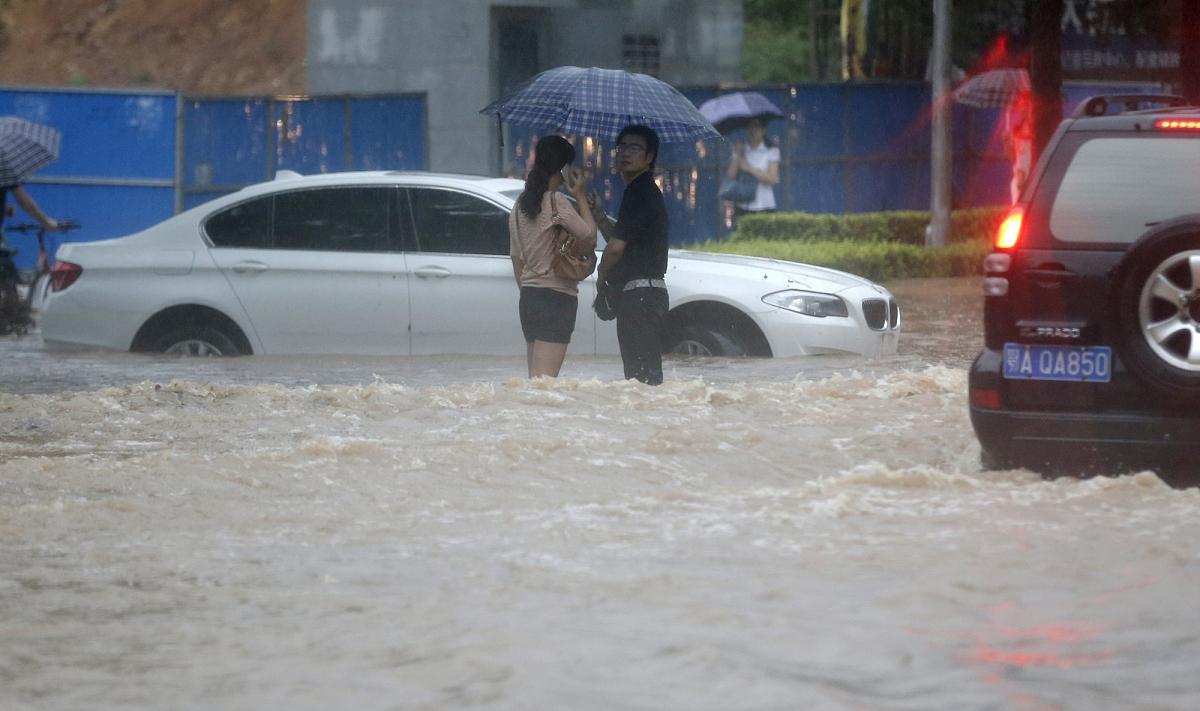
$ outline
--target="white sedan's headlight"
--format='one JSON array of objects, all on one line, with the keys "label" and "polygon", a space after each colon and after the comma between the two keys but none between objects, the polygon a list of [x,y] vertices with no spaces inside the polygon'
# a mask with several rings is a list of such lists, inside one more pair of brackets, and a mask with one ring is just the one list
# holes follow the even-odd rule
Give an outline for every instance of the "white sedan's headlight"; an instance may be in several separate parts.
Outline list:
[{"label": "white sedan's headlight", "polygon": [[762,301],[769,305],[814,317],[848,317],[848,311],[846,303],[840,298],[834,295],[796,290],[785,290],[768,294],[762,297]]}]

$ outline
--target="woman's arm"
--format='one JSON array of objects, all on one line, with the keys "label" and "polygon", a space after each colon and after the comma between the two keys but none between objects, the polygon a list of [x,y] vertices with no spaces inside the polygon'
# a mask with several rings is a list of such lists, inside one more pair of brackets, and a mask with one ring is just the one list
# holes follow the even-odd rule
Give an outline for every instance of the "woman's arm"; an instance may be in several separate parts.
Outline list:
[{"label": "woman's arm", "polygon": [[766,171],[757,169],[752,166],[744,158],[742,161],[742,169],[749,173],[757,179],[759,183],[771,186],[778,184],[780,182],[779,171],[779,158],[771,157],[768,162]]},{"label": "woman's arm", "polygon": [[758,176],[759,182],[770,186],[774,186],[780,182],[779,169],[779,161],[773,160],[768,163],[768,169],[765,174],[759,172]]},{"label": "woman's arm", "polygon": [[586,188],[582,185],[582,181],[577,181],[573,187],[572,192],[577,201],[578,211],[569,201],[554,199],[557,206],[555,213],[558,217],[553,222],[562,226],[580,242],[580,246],[590,249],[594,249],[597,241],[596,234],[596,225],[587,201]]}]

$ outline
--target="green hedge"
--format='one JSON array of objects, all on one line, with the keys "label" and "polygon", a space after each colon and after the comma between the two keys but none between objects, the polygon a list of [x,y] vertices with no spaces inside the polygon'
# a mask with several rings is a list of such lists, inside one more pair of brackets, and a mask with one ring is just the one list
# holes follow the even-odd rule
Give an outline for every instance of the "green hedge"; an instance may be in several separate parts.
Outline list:
[{"label": "green hedge", "polygon": [[840,215],[800,213],[796,212],[740,216],[736,231],[727,241],[707,243],[690,248],[700,251],[765,257],[835,268],[875,280],[919,277],[962,276],[982,273],[982,260],[990,251],[996,230],[1007,212],[1008,207],[987,207],[954,211],[951,216],[951,232],[947,248],[925,248],[925,230],[930,220],[930,213],[922,211],[897,211]]},{"label": "green hedge", "polygon": [[[925,230],[931,215],[925,211],[889,211],[883,212],[838,215],[791,212],[741,216],[729,241],[735,243],[762,240],[810,241],[893,242],[922,246],[925,241]],[[953,211],[948,243],[952,244],[991,239],[1007,211],[1007,207],[987,207]]]},{"label": "green hedge", "polygon": [[900,278],[949,276],[962,276],[982,273],[982,260],[992,251],[990,239],[959,242],[943,248],[930,248],[897,242],[878,241],[866,243],[843,240],[824,240],[820,241],[767,239],[760,239],[723,242],[710,242],[691,249],[702,251],[765,257],[829,267],[845,271],[877,281]]}]

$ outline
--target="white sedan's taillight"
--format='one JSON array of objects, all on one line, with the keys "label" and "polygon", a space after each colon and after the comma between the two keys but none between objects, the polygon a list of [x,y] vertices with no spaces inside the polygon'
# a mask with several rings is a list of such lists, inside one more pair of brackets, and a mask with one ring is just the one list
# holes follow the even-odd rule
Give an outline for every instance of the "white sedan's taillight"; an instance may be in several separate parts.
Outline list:
[{"label": "white sedan's taillight", "polygon": [[54,292],[63,291],[74,283],[82,273],[83,270],[81,266],[70,262],[59,260],[50,272],[51,278],[52,288]]}]

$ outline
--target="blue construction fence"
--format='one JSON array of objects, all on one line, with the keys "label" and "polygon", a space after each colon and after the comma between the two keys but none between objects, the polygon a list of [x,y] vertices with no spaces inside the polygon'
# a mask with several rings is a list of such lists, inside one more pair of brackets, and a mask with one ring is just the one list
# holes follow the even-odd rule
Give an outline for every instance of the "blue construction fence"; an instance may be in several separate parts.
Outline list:
[{"label": "blue construction fence", "polygon": [[[416,170],[428,168],[426,103],[424,95],[394,95],[298,97],[191,97],[172,92],[10,87],[0,90],[0,115],[13,115],[57,128],[62,134],[59,158],[27,180],[27,188],[46,213],[54,217],[78,219],[81,229],[47,236],[52,254],[62,240],[87,241],[115,237],[142,230],[178,212],[244,186],[272,178],[280,168],[310,173],[350,170]],[[9,232],[5,238],[17,250],[17,267],[30,268],[36,256],[36,237]],[[26,221],[19,209],[13,221]]]},{"label": "blue construction fence", "polygon": [[[347,170],[428,169],[426,96],[422,95],[366,95],[307,97],[191,97],[172,92],[0,87],[0,112],[56,127],[63,133],[59,159],[28,180],[30,192],[49,215],[80,220],[83,229],[49,237],[52,254],[61,239],[89,241],[137,232],[180,211],[288,169],[307,174]],[[879,82],[756,87],[784,110],[787,118],[770,123],[769,132],[782,148],[781,183],[775,190],[780,210],[839,213],[902,209],[928,209],[930,165],[929,87],[921,83]],[[724,238],[732,223],[729,205],[717,199],[717,188],[729,161],[731,141],[665,146],[658,162],[671,219],[671,241],[677,245]],[[1004,155],[999,111],[956,107],[953,114],[955,203],[962,207],[1006,203],[1009,165]],[[596,185],[613,213],[624,185],[610,163],[610,146],[582,137],[583,159],[597,167]],[[522,177],[536,133],[507,126],[506,161],[512,175]],[[1163,92],[1161,85],[1067,84],[1065,111],[1087,96],[1102,93]],[[7,234],[21,268],[32,266],[36,251],[33,235]],[[715,86],[684,91],[697,105],[722,92]]]},{"label": "blue construction fence", "polygon": [[[763,93],[787,115],[768,124],[768,134],[781,149],[781,181],[775,190],[778,210],[839,214],[894,210],[928,210],[931,190],[931,102],[929,85],[917,82],[866,82],[740,88]],[[717,190],[729,164],[733,142],[746,139],[742,130],[720,140],[662,146],[657,165],[670,216],[672,244],[681,245],[723,239],[733,226],[732,206],[718,198]],[[953,157],[952,191],[955,208],[1007,204],[1012,167],[1005,154],[1001,109],[977,109],[955,104],[952,123]],[[597,169],[596,185],[611,214],[624,187],[612,164],[610,146],[588,138],[575,142],[583,160]],[[1089,95],[1119,93],[1165,93],[1160,84],[1100,83],[1069,83],[1064,86],[1064,116]],[[522,175],[538,135],[518,127],[508,127],[505,149],[511,176]],[[697,105],[726,91],[711,87],[686,89],[682,92]]]}]

